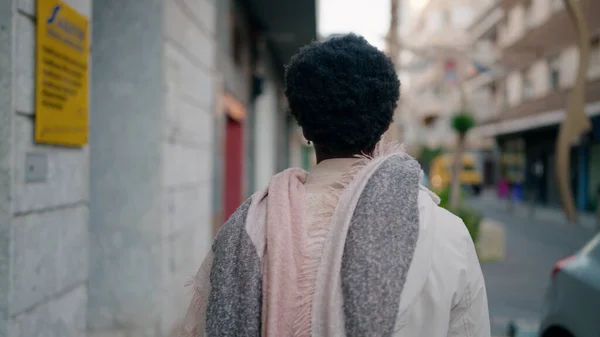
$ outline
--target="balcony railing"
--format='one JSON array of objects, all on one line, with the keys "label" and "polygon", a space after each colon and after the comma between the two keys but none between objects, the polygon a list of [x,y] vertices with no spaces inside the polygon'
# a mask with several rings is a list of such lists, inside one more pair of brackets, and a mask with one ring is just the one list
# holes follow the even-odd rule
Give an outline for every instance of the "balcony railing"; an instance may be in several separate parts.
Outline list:
[{"label": "balcony railing", "polygon": [[[502,38],[503,54],[501,61],[502,64],[511,68],[518,68],[524,65],[530,64],[537,59],[549,56],[554,54],[577,41],[577,35],[574,24],[566,10],[555,9],[543,22],[540,22],[531,28],[521,31],[514,25],[521,25],[525,26],[524,22],[513,22],[516,20],[509,20],[508,24],[510,27],[506,29],[511,34],[501,34]],[[581,0],[581,5],[587,21],[590,33],[600,30],[600,20],[596,17],[600,11],[600,1],[596,0]],[[515,0],[504,0],[503,5],[506,8],[512,8],[506,6],[518,4]],[[527,21],[527,15],[523,15],[522,19]]]},{"label": "balcony railing", "polygon": [[[565,109],[568,103],[569,95],[571,88],[566,88],[556,91],[552,91],[541,97],[526,100],[515,106],[509,107],[502,109],[493,121],[507,120],[536,115],[559,110]],[[600,78],[587,82],[585,95],[586,99],[586,103],[591,103],[600,101]]]}]

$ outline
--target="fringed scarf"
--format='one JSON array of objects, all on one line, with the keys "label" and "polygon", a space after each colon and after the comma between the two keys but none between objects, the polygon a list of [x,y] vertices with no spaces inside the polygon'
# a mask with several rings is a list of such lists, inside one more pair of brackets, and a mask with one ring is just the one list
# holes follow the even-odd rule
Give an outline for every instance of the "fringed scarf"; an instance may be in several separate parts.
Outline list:
[{"label": "fringed scarf", "polygon": [[416,245],[419,230],[418,197],[421,169],[417,162],[395,145],[378,145],[372,156],[363,156],[339,183],[343,189],[331,188],[320,211],[320,220],[305,226],[305,183],[307,172],[292,168],[273,177],[268,187],[258,192],[240,206],[217,234],[209,254],[191,282],[193,298],[182,328],[181,337],[211,336],[268,336],[272,337],[299,336],[337,337],[346,336],[391,336],[394,329],[400,298]]}]

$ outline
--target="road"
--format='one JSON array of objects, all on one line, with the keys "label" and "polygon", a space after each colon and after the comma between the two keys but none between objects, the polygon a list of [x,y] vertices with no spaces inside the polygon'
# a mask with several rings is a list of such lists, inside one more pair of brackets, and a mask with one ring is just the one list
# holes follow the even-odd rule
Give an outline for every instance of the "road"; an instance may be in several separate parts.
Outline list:
[{"label": "road", "polygon": [[539,313],[542,305],[544,293],[549,281],[552,268],[555,262],[559,259],[575,252],[585,244],[593,235],[593,230],[586,228],[567,224],[560,215],[551,220],[546,215],[545,220],[531,219],[524,214],[516,215],[507,211],[506,204],[497,200],[493,197],[484,196],[477,199],[469,200],[470,205],[482,212],[484,216],[502,222],[505,230],[505,260],[498,262],[485,262],[482,267],[486,283],[492,323],[492,336],[501,336],[505,334],[508,321],[515,319],[520,319],[535,325],[539,319]]}]

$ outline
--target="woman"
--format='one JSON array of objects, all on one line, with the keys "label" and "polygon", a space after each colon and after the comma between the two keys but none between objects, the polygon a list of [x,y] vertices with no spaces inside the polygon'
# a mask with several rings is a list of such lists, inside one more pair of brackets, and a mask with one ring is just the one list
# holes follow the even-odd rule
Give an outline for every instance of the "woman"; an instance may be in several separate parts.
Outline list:
[{"label": "woman", "polygon": [[415,336],[432,337],[453,336],[486,337],[490,335],[487,302],[483,278],[472,240],[460,219],[437,206],[438,198],[419,184],[421,170],[416,162],[397,147],[379,142],[390,125],[399,95],[400,84],[390,59],[357,35],[347,35],[304,47],[292,59],[286,70],[286,94],[291,112],[302,128],[306,139],[314,144],[318,164],[310,174],[298,169],[287,170],[272,178],[268,187],[258,192],[245,202],[226,223],[215,239],[212,249],[193,281],[194,295],[183,330],[183,336]]}]

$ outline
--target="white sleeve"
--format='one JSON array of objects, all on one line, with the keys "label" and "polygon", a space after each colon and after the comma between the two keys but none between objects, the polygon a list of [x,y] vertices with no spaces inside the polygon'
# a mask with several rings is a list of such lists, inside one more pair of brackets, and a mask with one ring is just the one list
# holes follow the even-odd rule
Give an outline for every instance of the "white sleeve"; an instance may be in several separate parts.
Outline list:
[{"label": "white sleeve", "polygon": [[459,302],[453,309],[451,313],[450,323],[448,333],[448,337],[489,337],[491,336],[488,304],[484,279],[473,242],[469,236],[466,242],[466,261],[467,265],[466,274],[466,282],[463,295]]}]

